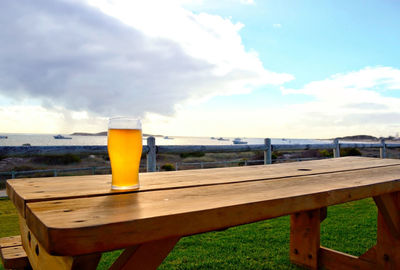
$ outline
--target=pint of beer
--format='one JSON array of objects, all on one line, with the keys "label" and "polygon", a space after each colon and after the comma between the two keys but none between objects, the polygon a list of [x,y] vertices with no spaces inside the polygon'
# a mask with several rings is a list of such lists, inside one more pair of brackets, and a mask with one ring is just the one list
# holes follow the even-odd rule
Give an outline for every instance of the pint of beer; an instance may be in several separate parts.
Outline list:
[{"label": "pint of beer", "polygon": [[142,136],[141,123],[139,119],[136,119],[124,117],[117,117],[109,119],[108,134],[108,151],[110,159],[112,172],[112,189],[120,190],[123,189],[139,189],[139,168],[142,151]]}]

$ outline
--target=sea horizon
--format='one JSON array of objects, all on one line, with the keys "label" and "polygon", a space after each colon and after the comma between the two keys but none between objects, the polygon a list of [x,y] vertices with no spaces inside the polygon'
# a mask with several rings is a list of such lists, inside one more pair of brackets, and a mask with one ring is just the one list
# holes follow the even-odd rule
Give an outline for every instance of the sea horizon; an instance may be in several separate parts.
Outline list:
[{"label": "sea horizon", "polygon": [[[64,136],[70,137],[72,139],[55,139],[54,136],[59,134],[53,133],[0,133],[1,136],[7,136],[7,139],[0,139],[0,146],[20,146],[28,144],[32,146],[76,145],[107,145],[107,136],[101,135],[72,135],[65,133],[60,133]],[[223,137],[221,136],[215,137],[191,136],[157,135],[156,137],[156,144],[161,145],[233,145],[233,140],[237,138],[241,139],[249,144],[263,144],[265,138],[247,137]],[[304,144],[329,143],[333,140],[327,139],[313,139],[291,138],[285,137],[287,138],[271,138],[272,144]],[[145,146],[147,136],[143,136],[143,143]],[[221,141],[217,139],[222,138]]]}]

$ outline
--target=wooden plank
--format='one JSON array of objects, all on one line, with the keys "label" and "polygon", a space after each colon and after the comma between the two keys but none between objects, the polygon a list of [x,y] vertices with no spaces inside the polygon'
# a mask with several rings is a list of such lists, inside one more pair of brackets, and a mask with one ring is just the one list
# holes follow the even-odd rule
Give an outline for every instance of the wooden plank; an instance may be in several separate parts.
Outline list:
[{"label": "wooden plank", "polygon": [[22,246],[20,245],[16,246],[4,248],[0,249],[0,256],[3,263],[4,268],[7,269],[24,269],[29,267],[29,262],[27,258],[27,256]]},{"label": "wooden plank", "polygon": [[[234,183],[265,180],[269,180],[306,175],[312,175],[342,171],[357,170],[362,170],[369,167],[377,167],[396,166],[400,165],[400,161],[391,159],[381,160],[383,159],[353,157],[346,157],[346,158],[299,162],[294,163],[253,166],[246,167],[224,168],[179,171],[171,172],[147,173],[140,174],[140,192],[147,191],[178,188],[211,185],[227,183]],[[69,198],[74,198],[98,196],[112,194],[128,193],[125,191],[114,191],[110,190],[111,182],[111,175],[93,175],[89,176],[60,177],[17,179],[7,181],[7,191],[10,198],[21,214],[25,217],[25,205],[30,202]]]},{"label": "wooden plank", "polygon": [[21,236],[13,236],[9,237],[6,237],[0,238],[0,249],[8,247],[19,246],[21,245]]},{"label": "wooden plank", "polygon": [[320,209],[319,209],[296,213],[291,215],[290,242],[290,258],[291,262],[301,266],[304,266],[310,269],[318,269],[318,252],[320,245]]},{"label": "wooden plank", "polygon": [[48,253],[39,242],[34,234],[28,227],[26,223],[26,220],[19,216],[19,223],[20,229],[23,248],[28,256],[30,264],[34,270],[46,270],[50,269],[65,270],[81,270],[79,269],[91,270],[91,269],[95,270],[101,257],[101,253],[98,253],[80,256],[53,256]]},{"label": "wooden plank", "polygon": [[[395,221],[390,218],[397,215],[391,214],[383,214],[381,206],[378,210],[378,223],[377,234],[376,257],[378,266],[382,269],[400,269],[400,238],[393,234],[393,228],[391,228],[395,225],[389,223],[396,223],[400,221],[398,220]],[[400,211],[400,193],[395,194],[390,194],[395,203],[391,206],[397,209],[389,211]]]},{"label": "wooden plank", "polygon": [[323,269],[332,270],[340,269],[343,270],[353,270],[357,269],[368,270],[373,270],[378,269],[376,264],[363,260],[359,259],[358,257],[323,247],[320,247],[319,252],[318,260],[319,262],[319,266],[323,267]]},{"label": "wooden plank", "polygon": [[205,232],[313,209],[379,195],[394,191],[400,191],[400,167],[385,167],[355,171],[296,177],[284,179],[187,188],[179,190],[165,190],[109,196],[29,203],[27,209],[27,222],[40,241],[51,254],[64,255],[74,255],[123,248],[137,244],[167,238]]},{"label": "wooden plank", "polygon": [[143,244],[126,249],[114,263],[110,268],[110,270],[149,270],[156,269],[163,261],[174,247],[180,238],[178,237],[176,238],[172,238],[155,241]]}]

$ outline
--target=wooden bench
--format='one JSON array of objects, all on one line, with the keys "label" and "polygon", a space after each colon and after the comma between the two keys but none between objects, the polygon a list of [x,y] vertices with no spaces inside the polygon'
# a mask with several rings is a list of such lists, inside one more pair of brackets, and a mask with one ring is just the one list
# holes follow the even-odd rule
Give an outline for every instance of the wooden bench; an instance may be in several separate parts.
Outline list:
[{"label": "wooden bench", "polygon": [[3,265],[5,269],[31,269],[29,261],[21,242],[21,236],[12,236],[8,237],[0,238],[0,255]]}]

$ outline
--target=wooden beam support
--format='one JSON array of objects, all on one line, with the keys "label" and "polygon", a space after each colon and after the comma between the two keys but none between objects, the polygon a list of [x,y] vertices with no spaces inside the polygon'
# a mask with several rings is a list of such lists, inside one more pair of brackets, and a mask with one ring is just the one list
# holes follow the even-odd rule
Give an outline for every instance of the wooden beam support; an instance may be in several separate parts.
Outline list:
[{"label": "wooden beam support", "polygon": [[399,193],[389,193],[391,194],[386,194],[379,196],[373,198],[378,208],[379,212],[382,216],[392,236],[397,237],[395,238],[400,238],[400,207]]},{"label": "wooden beam support", "polygon": [[324,207],[320,208],[320,223],[324,221],[327,217],[327,207]]},{"label": "wooden beam support", "polygon": [[290,258],[291,262],[312,269],[318,269],[318,252],[320,245],[320,227],[321,211],[322,210],[318,209],[308,211],[296,213],[291,215],[290,244]]},{"label": "wooden beam support", "polygon": [[110,268],[110,270],[136,270],[134,269],[147,270],[156,269],[163,261],[174,247],[178,241],[179,241],[180,237],[176,237],[147,243],[128,248],[127,248],[113,264]]},{"label": "wooden beam support", "polygon": [[376,245],[370,248],[370,249],[360,256],[358,257],[362,260],[367,261],[372,263],[376,263],[377,261],[377,256]]},{"label": "wooden beam support", "polygon": [[400,239],[396,237],[392,234],[392,231],[389,226],[386,222],[386,219],[382,213],[378,213],[378,226],[377,235],[376,258],[379,269],[400,269]]},{"label": "wooden beam support", "polygon": [[377,269],[376,264],[363,260],[358,257],[323,247],[320,247],[318,257],[319,266],[324,268],[328,270],[330,269],[335,270],[333,269],[350,270],[360,269],[367,270],[373,270]]},{"label": "wooden beam support", "polygon": [[380,269],[400,269],[400,196],[400,192],[394,192],[396,193],[387,194],[376,197],[373,198],[378,207],[377,241],[376,250],[376,257],[377,263]]}]

